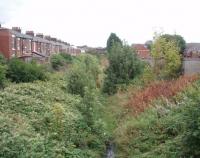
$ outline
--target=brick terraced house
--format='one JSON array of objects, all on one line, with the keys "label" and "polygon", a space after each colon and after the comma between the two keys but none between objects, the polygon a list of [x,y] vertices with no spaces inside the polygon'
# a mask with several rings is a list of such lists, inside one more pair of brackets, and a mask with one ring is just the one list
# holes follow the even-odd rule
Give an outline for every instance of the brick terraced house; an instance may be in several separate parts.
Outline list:
[{"label": "brick terraced house", "polygon": [[186,47],[184,51],[184,57],[191,58],[200,58],[200,43],[188,43],[187,42]]},{"label": "brick terraced house", "polygon": [[135,50],[137,55],[138,55],[139,58],[144,59],[149,59],[150,57],[150,51],[145,44],[133,44],[132,46]]},{"label": "brick terraced house", "polygon": [[72,46],[68,43],[49,36],[44,36],[44,35],[40,33],[35,35],[33,31],[28,31],[27,30],[25,34],[22,33],[20,28],[18,27],[14,27],[11,29],[0,27],[0,53],[1,53],[8,59],[10,59],[14,57],[21,58],[25,61],[28,61],[32,59],[36,59],[42,62],[48,61],[49,57],[53,54],[56,54],[60,52],[65,53],[67,53],[73,55],[77,55],[81,53],[81,50],[73,46]]}]

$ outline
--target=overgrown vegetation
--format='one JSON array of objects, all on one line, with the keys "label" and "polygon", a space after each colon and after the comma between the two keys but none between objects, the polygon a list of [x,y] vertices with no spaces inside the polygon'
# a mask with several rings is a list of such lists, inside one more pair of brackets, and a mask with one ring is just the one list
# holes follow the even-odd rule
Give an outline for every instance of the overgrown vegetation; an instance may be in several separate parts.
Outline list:
[{"label": "overgrown vegetation", "polygon": [[200,137],[199,136],[198,124],[199,112],[196,108],[199,107],[199,95],[200,89],[198,88],[200,83],[199,79],[194,85],[189,87],[183,92],[171,97],[171,100],[167,99],[164,97],[154,101],[151,108],[147,109],[142,113],[136,117],[131,113],[127,114],[115,130],[115,139],[118,153],[118,157],[125,157],[152,158],[156,157],[160,158],[175,157],[199,157],[199,151],[200,147],[198,141]]},{"label": "overgrown vegetation", "polygon": [[0,89],[4,88],[5,86],[6,81],[7,83],[6,76],[7,67],[6,64],[6,60],[3,55],[0,54]]},{"label": "overgrown vegetation", "polygon": [[5,57],[1,54],[1,51],[0,53],[0,65],[5,65],[7,61],[6,61]]},{"label": "overgrown vegetation", "polygon": [[158,81],[150,83],[150,84],[140,91],[130,97],[130,102],[129,100],[128,106],[134,110],[132,112],[136,114],[143,112],[144,112],[145,109],[150,106],[150,105],[153,100],[165,97],[165,98],[169,99],[185,88],[189,85],[196,80],[197,80],[197,76],[183,76],[185,77],[180,77],[176,80],[164,81]]},{"label": "overgrown vegetation", "polygon": [[[181,64],[180,47],[173,37],[167,35],[156,38],[151,47],[155,63],[153,67],[146,63],[140,61],[131,47],[124,45],[116,34],[112,34],[107,42],[108,55],[96,55],[86,54],[75,57],[62,53],[51,56],[50,65],[56,71],[52,71],[47,81],[47,74],[44,67],[33,62],[27,63],[17,59],[13,59],[8,62],[0,55],[0,85],[1,89],[0,98],[0,157],[10,158],[14,157],[19,158],[28,157],[57,158],[100,158],[105,157],[106,144],[114,143],[117,158],[170,158],[180,157],[189,158],[195,158],[200,157],[200,112],[199,108],[200,88],[200,81],[198,76],[183,76],[179,77]],[[7,86],[4,84],[9,80],[11,80]],[[105,92],[110,95],[104,95]]]},{"label": "overgrown vegetation", "polygon": [[157,36],[152,46],[152,54],[151,52],[154,62],[154,71],[158,77],[159,78],[168,78],[168,79],[177,77],[178,75],[179,77],[181,66],[181,58],[180,53],[179,55],[180,50],[176,43],[172,40],[173,41],[170,41],[161,36]]},{"label": "overgrown vegetation", "polygon": [[121,46],[121,44],[118,44],[118,43],[114,45],[113,46],[108,55],[109,65],[106,71],[106,75],[107,75],[104,82],[104,86],[103,90],[105,93],[112,94],[116,93],[117,91],[118,86],[124,84],[129,84],[132,79],[133,79],[142,72],[143,68],[144,67],[142,63],[137,57],[134,51],[128,46]]},{"label": "overgrown vegetation", "polygon": [[83,97],[85,92],[85,88],[94,89],[95,89],[101,85],[99,77],[101,70],[99,66],[98,60],[93,56],[88,54],[88,55],[79,56],[74,62],[73,68],[69,71],[67,75],[68,77],[68,81],[67,88],[69,93],[75,94],[79,95]]},{"label": "overgrown vegetation", "polygon": [[5,86],[6,78],[6,73],[7,67],[3,65],[0,65],[0,89],[4,87]]},{"label": "overgrown vegetation", "polygon": [[176,34],[172,35],[168,34],[163,34],[165,35],[161,35],[161,37],[166,39],[168,43],[169,42],[171,41],[176,42],[174,43],[178,46],[179,50],[179,52],[182,56],[183,54],[183,53],[186,47],[186,42],[182,36]]},{"label": "overgrown vegetation", "polygon": [[7,78],[8,78],[13,82],[19,83],[20,82],[32,82],[36,80],[43,80],[47,79],[47,76],[45,70],[42,66],[37,64],[34,62],[26,63],[18,59],[14,59],[16,58],[12,59],[11,59],[8,64],[8,69],[6,73]]},{"label": "overgrown vegetation", "polygon": [[51,56],[50,62],[52,67],[54,70],[58,70],[63,66],[69,64],[71,64],[72,60],[72,59],[71,55],[64,53],[58,53],[60,54],[55,54]]},{"label": "overgrown vegetation", "polygon": [[87,158],[98,158],[102,157],[104,149],[104,141],[106,138],[106,134],[103,128],[103,123],[98,116],[100,115],[97,110],[101,109],[102,105],[97,96],[90,92],[86,92],[87,96],[83,98],[66,93],[66,90],[63,90],[66,81],[61,77],[55,75],[50,81],[44,82],[39,81],[34,83],[24,83],[8,86],[0,95],[0,105],[1,103],[0,111],[1,115],[0,116],[0,157],[53,157],[51,158],[60,157],[65,157],[72,158],[76,157]]},{"label": "overgrown vegetation", "polygon": [[115,33],[111,33],[107,41],[107,45],[106,49],[107,47],[107,52],[110,52],[113,46],[117,44],[121,46],[123,45],[122,41],[121,40]]}]

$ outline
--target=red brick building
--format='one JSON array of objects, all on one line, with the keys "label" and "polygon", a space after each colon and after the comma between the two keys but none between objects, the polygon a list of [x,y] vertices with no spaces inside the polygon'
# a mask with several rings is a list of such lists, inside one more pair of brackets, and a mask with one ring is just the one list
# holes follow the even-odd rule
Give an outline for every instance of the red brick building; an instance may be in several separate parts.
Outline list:
[{"label": "red brick building", "polygon": [[22,33],[20,28],[18,27],[13,27],[12,29],[4,28],[0,27],[0,53],[1,53],[8,59],[15,57],[24,59],[26,61],[31,59],[34,58],[45,61],[48,60],[51,55],[54,54],[61,52],[70,54],[75,55],[79,54],[80,50],[71,46],[66,42],[61,41],[56,39],[49,36],[44,36],[44,35],[40,33],[35,35],[33,31],[26,31],[26,35]]},{"label": "red brick building", "polygon": [[143,59],[147,59],[150,58],[150,51],[145,44],[133,44],[132,46],[135,50],[139,58]]}]

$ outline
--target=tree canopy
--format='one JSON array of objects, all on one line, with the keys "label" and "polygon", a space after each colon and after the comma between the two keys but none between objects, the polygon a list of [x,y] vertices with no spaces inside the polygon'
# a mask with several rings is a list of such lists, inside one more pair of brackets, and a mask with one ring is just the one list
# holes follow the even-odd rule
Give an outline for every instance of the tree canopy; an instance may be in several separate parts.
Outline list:
[{"label": "tree canopy", "polygon": [[167,39],[166,40],[167,42],[172,41],[176,43],[179,48],[179,53],[182,54],[183,54],[184,51],[186,47],[186,42],[182,36],[174,34],[175,35],[165,34],[160,37]]},{"label": "tree canopy", "polygon": [[112,47],[113,46],[117,43],[120,43],[118,44],[122,45],[122,41],[121,40],[115,33],[111,33],[107,41],[107,51],[110,52]]},{"label": "tree canopy", "polygon": [[117,89],[120,84],[127,84],[133,79],[141,72],[143,68],[143,64],[142,63],[137,57],[134,51],[131,47],[127,46],[123,46],[118,43],[114,45],[113,45],[109,53],[109,58],[108,56],[109,62],[109,66],[106,71],[106,75],[107,75],[104,82],[104,87],[103,91],[106,93],[111,94],[113,94],[117,92]]},{"label": "tree canopy", "polygon": [[158,77],[165,78],[171,78],[176,77],[179,73],[181,66],[181,57],[179,53],[180,52],[180,48],[179,48],[174,40],[170,41],[165,38],[162,36],[158,37],[157,38],[154,42],[152,48],[152,52],[151,52],[154,59],[154,70]]}]

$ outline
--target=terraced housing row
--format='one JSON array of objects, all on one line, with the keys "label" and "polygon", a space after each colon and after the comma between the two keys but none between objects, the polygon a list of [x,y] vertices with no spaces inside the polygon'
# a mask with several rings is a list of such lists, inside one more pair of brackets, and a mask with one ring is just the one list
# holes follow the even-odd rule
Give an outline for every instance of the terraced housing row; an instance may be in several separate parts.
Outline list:
[{"label": "terraced housing row", "polygon": [[26,31],[25,35],[21,32],[21,28],[17,27],[14,27],[11,29],[0,27],[0,53],[1,53],[8,59],[15,57],[23,59],[24,61],[28,61],[34,59],[41,62],[45,62],[49,60],[49,57],[53,54],[60,53],[58,52],[67,53],[73,55],[77,55],[81,53],[81,49],[72,46],[68,43],[49,36],[44,36],[43,34],[39,33],[35,35],[33,31]]}]

